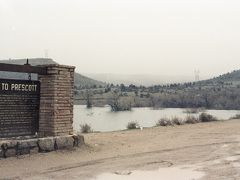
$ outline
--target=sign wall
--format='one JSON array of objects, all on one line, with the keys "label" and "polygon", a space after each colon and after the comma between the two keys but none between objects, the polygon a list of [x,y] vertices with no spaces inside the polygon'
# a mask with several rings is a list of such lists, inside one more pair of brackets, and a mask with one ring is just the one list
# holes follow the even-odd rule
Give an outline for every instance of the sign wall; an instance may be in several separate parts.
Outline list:
[{"label": "sign wall", "polygon": [[28,135],[34,135],[38,130],[39,109],[40,95],[40,82],[38,81],[13,80],[4,79],[0,79],[0,138],[4,137],[8,137]]}]

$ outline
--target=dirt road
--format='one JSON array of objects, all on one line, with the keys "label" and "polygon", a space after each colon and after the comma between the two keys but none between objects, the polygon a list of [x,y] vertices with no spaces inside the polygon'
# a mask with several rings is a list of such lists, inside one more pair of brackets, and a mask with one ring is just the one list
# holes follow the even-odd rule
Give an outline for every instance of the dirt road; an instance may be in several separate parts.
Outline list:
[{"label": "dirt road", "polygon": [[44,154],[39,154],[17,158],[12,158],[0,160],[0,179],[79,179],[83,180],[91,179],[102,173],[109,172],[118,172],[138,170],[153,170],[162,167],[176,167],[190,165],[198,167],[198,171],[204,172],[205,176],[201,179],[212,179],[216,180],[225,179],[240,179],[240,120],[233,120],[229,121],[206,123],[169,127],[159,127],[140,130],[103,133],[95,133],[85,135],[86,146],[72,151],[55,152]]}]

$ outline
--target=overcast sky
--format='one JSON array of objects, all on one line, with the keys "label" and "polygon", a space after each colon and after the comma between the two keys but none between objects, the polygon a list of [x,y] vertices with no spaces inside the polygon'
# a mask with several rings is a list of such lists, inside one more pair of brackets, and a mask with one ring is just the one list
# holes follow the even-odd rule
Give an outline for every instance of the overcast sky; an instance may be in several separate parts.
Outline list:
[{"label": "overcast sky", "polygon": [[36,57],[44,57],[46,48],[50,57],[62,64],[68,64],[77,66],[77,71],[87,73],[115,73],[140,74],[191,75],[195,69],[199,69],[202,75],[214,75],[240,68],[240,0],[235,0],[0,0],[0,59]]}]

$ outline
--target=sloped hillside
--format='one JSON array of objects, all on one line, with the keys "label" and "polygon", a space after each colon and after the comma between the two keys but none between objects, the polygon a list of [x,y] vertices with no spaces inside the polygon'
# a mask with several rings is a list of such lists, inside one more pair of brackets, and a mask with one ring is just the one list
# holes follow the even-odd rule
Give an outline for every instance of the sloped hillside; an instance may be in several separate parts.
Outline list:
[{"label": "sloped hillside", "polygon": [[217,81],[230,82],[240,82],[240,70],[235,70],[229,73],[224,74],[212,79],[213,81]]},{"label": "sloped hillside", "polygon": [[[102,82],[98,81],[92,79],[82,75],[78,73],[75,73],[75,86],[78,87],[84,88],[87,87],[101,86],[105,86],[106,84]],[[33,59],[29,59],[29,63],[34,66],[38,65],[49,64],[56,64],[58,63],[52,60],[53,59],[39,58],[35,58]],[[21,79],[26,79],[27,75],[26,74],[18,73],[12,73],[0,72],[0,77],[3,78],[13,78],[17,77]],[[15,60],[1,60],[0,63],[18,64],[24,64],[26,63],[26,59],[17,59]]]},{"label": "sloped hillside", "polygon": [[192,82],[180,84],[172,84],[165,86],[154,86],[150,87],[150,92],[157,93],[158,97],[154,99],[155,101],[154,103],[158,106],[166,108],[166,107],[175,108],[184,108],[203,107],[209,109],[233,109],[240,110],[240,70],[235,70],[235,71],[221,75],[217,77],[210,79],[196,82]]},{"label": "sloped hillside", "polygon": [[211,87],[215,87],[215,88],[219,86],[222,87],[222,86],[229,87],[239,87],[240,85],[240,70],[237,70],[230,72],[213,78],[211,79],[200,81],[196,83],[196,86],[200,86],[199,85],[204,88]]}]

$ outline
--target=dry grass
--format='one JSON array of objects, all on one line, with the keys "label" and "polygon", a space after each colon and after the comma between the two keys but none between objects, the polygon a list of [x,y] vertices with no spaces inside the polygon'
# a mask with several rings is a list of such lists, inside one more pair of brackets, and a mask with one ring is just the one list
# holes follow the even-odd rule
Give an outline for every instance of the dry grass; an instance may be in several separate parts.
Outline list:
[{"label": "dry grass", "polygon": [[188,124],[195,124],[200,122],[199,118],[198,118],[194,116],[187,116],[185,120],[185,123]]},{"label": "dry grass", "polygon": [[175,125],[184,125],[185,124],[183,120],[181,118],[175,117],[171,119],[172,123]]},{"label": "dry grass", "polygon": [[205,113],[201,113],[199,116],[200,123],[201,122],[209,122],[216,121],[219,120],[215,117],[209,114]]},{"label": "dry grass", "polygon": [[218,119],[215,117],[209,114],[205,113],[202,113],[198,116],[200,117],[192,116],[188,115],[190,116],[188,116],[184,119],[182,119],[178,117],[173,117],[172,119],[166,118],[161,118],[156,124],[156,126],[169,126],[178,125],[176,126],[187,124],[194,124],[198,123],[205,122],[217,121]]},{"label": "dry grass", "polygon": [[236,114],[236,115],[230,118],[231,119],[240,119],[240,114]]},{"label": "dry grass", "polygon": [[156,126],[172,126],[173,125],[171,120],[167,118],[161,118],[156,124]]},{"label": "dry grass", "polygon": [[91,126],[87,124],[82,124],[84,125],[80,125],[81,133],[88,133],[92,132],[92,130]]}]

